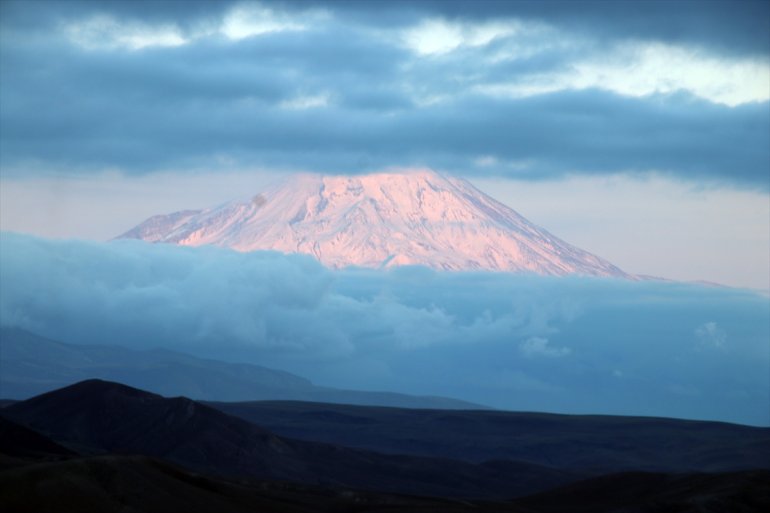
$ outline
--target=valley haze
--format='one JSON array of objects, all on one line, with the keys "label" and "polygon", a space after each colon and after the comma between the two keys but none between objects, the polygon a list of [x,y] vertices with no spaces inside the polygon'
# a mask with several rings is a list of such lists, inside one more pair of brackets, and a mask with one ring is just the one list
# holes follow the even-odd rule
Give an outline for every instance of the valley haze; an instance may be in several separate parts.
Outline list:
[{"label": "valley haze", "polygon": [[0,237],[0,314],[5,324],[69,344],[114,344],[132,348],[166,348],[218,360],[248,362],[295,373],[323,386],[445,396],[499,408],[538,411],[668,416],[768,425],[770,312],[767,296],[752,291],[680,283],[572,276],[558,277],[492,272],[443,272],[413,265],[381,270],[355,268],[335,270],[324,267],[312,256],[268,251],[239,252],[214,246],[188,247],[123,239],[107,243],[49,240],[5,232]]}]

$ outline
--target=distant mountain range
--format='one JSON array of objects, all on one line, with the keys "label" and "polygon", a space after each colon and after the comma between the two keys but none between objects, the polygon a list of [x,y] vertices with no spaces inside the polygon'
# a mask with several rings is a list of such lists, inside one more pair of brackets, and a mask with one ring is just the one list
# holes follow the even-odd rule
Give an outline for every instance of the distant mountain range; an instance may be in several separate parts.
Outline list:
[{"label": "distant mountain range", "polygon": [[443,397],[417,396],[396,393],[347,390],[316,386],[308,380],[293,374],[250,364],[231,363],[199,358],[182,353],[162,349],[148,350],[135,350],[113,345],[77,345],[51,340],[17,328],[0,327],[0,399],[24,399],[90,378],[97,378],[117,381],[167,396],[182,395],[200,400],[231,401],[266,399],[281,399],[421,408],[468,409],[485,408],[477,404]]},{"label": "distant mountain range", "polygon": [[[770,505],[770,429],[716,423],[621,417],[595,417],[473,411],[408,410],[299,403],[254,403],[208,406],[182,397],[166,398],[117,383],[89,380],[0,408],[0,509],[15,512],[58,511],[62,512],[271,511],[316,513],[327,512],[477,512],[552,513],[565,511],[590,513],[737,512],[765,511]],[[242,417],[265,416],[305,429],[305,441],[284,436],[227,412],[237,410]],[[313,440],[327,437],[336,429],[338,437],[347,432],[355,445],[389,445],[388,453]],[[452,457],[458,450],[484,460],[473,462]],[[493,459],[485,459],[484,452],[499,444],[501,449]],[[434,439],[433,456],[417,455]],[[511,459],[511,450],[530,461]],[[656,472],[638,471],[655,466]]]},{"label": "distant mountain range", "polygon": [[465,180],[441,176],[433,171],[418,171],[351,176],[294,175],[281,184],[251,198],[203,210],[188,210],[152,217],[118,237],[193,246],[211,244],[241,251],[268,250],[312,255],[325,265],[335,268],[354,266],[377,268],[405,265],[420,265],[442,270],[480,270],[522,272],[559,276],[571,274],[633,278],[604,259],[567,243],[532,223],[510,208],[478,190]]}]

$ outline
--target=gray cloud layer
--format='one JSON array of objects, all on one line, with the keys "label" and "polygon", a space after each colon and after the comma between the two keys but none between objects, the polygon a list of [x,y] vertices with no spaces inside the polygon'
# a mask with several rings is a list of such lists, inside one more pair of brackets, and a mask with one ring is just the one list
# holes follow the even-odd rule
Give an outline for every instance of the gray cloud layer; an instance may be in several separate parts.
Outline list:
[{"label": "gray cloud layer", "polygon": [[[482,21],[504,18],[514,18],[553,25],[562,29],[601,37],[603,41],[632,39],[694,44],[711,48],[730,54],[768,55],[770,51],[766,35],[770,6],[763,0],[682,1],[626,0],[620,2],[561,0],[540,1],[536,0],[501,1],[457,0],[392,0],[388,2],[353,2],[346,0],[275,0],[262,2],[271,7],[291,12],[319,9],[331,11],[344,22],[377,27],[403,27],[412,24],[416,18],[429,16]],[[182,2],[171,0],[156,0],[138,3],[131,0],[112,0],[107,4],[96,4],[89,0],[70,0],[66,3],[39,0],[28,5],[23,2],[4,2],[4,13],[8,24],[27,30],[54,26],[62,18],[73,18],[95,12],[109,12],[126,19],[151,21],[157,23],[175,23],[187,30],[192,30],[204,20],[220,18],[232,7],[245,3],[234,0]]]},{"label": "gray cloud layer", "polygon": [[0,321],[68,342],[120,344],[135,347],[162,346],[226,360],[240,359],[294,371],[323,384],[452,396],[512,409],[657,415],[715,419],[768,425],[770,308],[768,297],[740,290],[672,284],[579,279],[559,279],[480,273],[438,273],[420,268],[402,268],[386,272],[362,270],[331,272],[308,257],[264,252],[243,254],[214,248],[185,248],[124,241],[106,244],[46,240],[5,233],[0,240]]},{"label": "gray cloud layer", "polygon": [[[328,15],[307,23],[306,30],[275,31],[236,41],[221,37],[200,37],[183,46],[138,49],[85,49],[73,44],[62,27],[100,15],[125,23],[172,24],[186,36],[227,14],[230,4],[159,2],[66,3],[67,9],[58,4],[3,2],[1,57],[4,78],[0,90],[0,164],[7,176],[43,172],[89,172],[111,168],[134,174],[163,170],[238,168],[262,166],[336,172],[363,172],[387,166],[429,166],[462,173],[512,176],[535,179],[574,173],[661,172],[696,181],[714,181],[767,190],[770,165],[770,115],[767,102],[727,106],[700,99],[687,92],[630,97],[595,88],[557,91],[524,97],[491,96],[482,92],[487,85],[532,78],[556,69],[569,70],[575,58],[604,53],[604,45],[626,39],[704,46],[728,58],[770,55],[759,23],[768,3],[706,3],[693,10],[688,4],[624,3],[622,8],[606,3],[509,3],[421,2],[400,10],[384,2],[345,3],[268,3],[271,8],[296,16],[324,9]],[[428,15],[463,22],[516,19],[547,23],[555,36],[581,42],[545,48],[537,35],[500,36],[485,44],[421,59],[383,33],[413,26]],[[492,58],[511,46],[538,49],[509,59]],[[318,108],[293,108],[301,101],[321,101]]]}]

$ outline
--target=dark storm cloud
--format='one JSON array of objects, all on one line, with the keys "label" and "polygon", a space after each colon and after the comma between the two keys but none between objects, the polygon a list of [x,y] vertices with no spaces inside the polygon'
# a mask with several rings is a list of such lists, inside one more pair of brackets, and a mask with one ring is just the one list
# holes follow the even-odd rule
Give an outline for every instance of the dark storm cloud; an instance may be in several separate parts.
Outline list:
[{"label": "dark storm cloud", "polygon": [[[32,67],[13,74],[4,86],[8,106],[2,110],[3,163],[12,169],[27,160],[41,159],[66,168],[94,169],[115,165],[129,172],[145,172],[166,167],[213,166],[223,154],[245,165],[264,165],[347,172],[363,172],[383,166],[430,165],[460,172],[472,170],[475,158],[493,154],[501,163],[492,169],[476,171],[529,178],[550,177],[568,173],[658,170],[693,179],[710,179],[766,189],[770,155],[767,104],[749,104],[731,108],[683,96],[630,98],[593,90],[545,94],[533,98],[507,99],[470,95],[418,109],[399,84],[389,83],[381,69],[370,69],[367,83],[345,77],[347,71],[307,72],[308,79],[298,85],[284,68],[273,68],[269,51],[252,61],[220,46],[200,49],[159,50],[149,57],[133,53],[88,58],[73,54],[69,66],[54,73],[59,84],[39,83],[33,78],[41,71]],[[295,110],[277,107],[276,103],[329,90],[331,106],[315,109]],[[196,65],[201,53],[210,54],[203,65]],[[304,55],[290,62],[302,69]]]},{"label": "dark storm cloud", "polygon": [[576,278],[551,278],[499,273],[441,273],[422,268],[399,268],[389,271],[354,270],[330,271],[309,257],[268,252],[239,253],[215,248],[187,248],[126,241],[99,243],[45,240],[5,233],[0,237],[0,322],[71,343],[116,344],[133,347],[165,347],[220,359],[248,361],[293,371],[321,383],[350,388],[387,389],[416,394],[441,394],[512,409],[691,417],[768,425],[770,312],[767,297],[747,291],[681,284]]},{"label": "dark storm cloud", "polygon": [[90,0],[36,0],[31,2],[20,0],[11,0],[0,3],[0,8],[3,15],[1,24],[4,28],[25,31],[49,30],[63,21],[78,19],[84,16],[100,14],[108,14],[129,20],[139,20],[155,23],[175,23],[184,28],[192,28],[207,20],[221,18],[227,9],[238,3],[233,1],[208,1],[204,0],[187,2],[181,2],[177,0],[149,0],[138,2],[134,0],[112,0],[101,2]]},{"label": "dark storm cloud", "polygon": [[[743,53],[762,55],[770,55],[770,41],[767,36],[770,25],[770,3],[763,0],[684,1],[622,0],[617,2],[568,0],[530,1],[417,0],[373,1],[356,2],[344,0],[279,0],[262,2],[267,7],[293,12],[314,9],[330,11],[342,20],[377,27],[403,27],[413,24],[417,18],[433,16],[449,19],[492,20],[502,18],[513,18],[544,23],[568,30],[606,39],[638,39],[702,45],[728,54]],[[229,1],[205,1],[181,2],[173,0],[147,1],[112,0],[108,2],[68,1],[3,2],[6,23],[28,28],[40,27],[41,22],[53,23],[59,20],[95,13],[109,13],[122,18],[161,23],[174,23],[187,30],[204,21],[221,18],[231,7],[245,2]]]},{"label": "dark storm cloud", "polygon": [[[406,0],[353,2],[346,0],[277,0],[263,2],[266,6],[289,11],[306,11],[313,8],[328,10],[344,21],[377,27],[406,27],[414,24],[416,19],[427,17],[440,17],[450,20],[488,21],[503,18],[545,23],[559,28],[600,38],[606,41],[632,39],[699,45],[730,55],[739,54],[770,55],[770,41],[767,36],[770,25],[770,3],[763,0],[724,0],[706,1],[690,0],[658,1],[654,0],[588,1],[578,0],[518,1],[496,0],[489,1],[469,0]],[[187,27],[202,19],[219,17],[238,2],[192,2],[193,9],[177,1],[153,2],[153,8],[146,8],[147,2],[117,2],[105,8],[117,15],[160,22],[177,22]],[[90,2],[82,2],[76,10],[94,11]]]},{"label": "dark storm cloud", "polygon": [[396,25],[407,25],[417,16],[430,15],[453,19],[492,20],[502,18],[513,18],[544,23],[563,29],[599,38],[605,41],[631,39],[662,41],[679,44],[694,44],[729,54],[770,55],[770,42],[767,35],[770,28],[770,3],[763,0],[713,1],[683,0],[666,1],[648,0],[595,1],[572,0],[527,1],[419,0],[396,0],[392,2],[348,2],[343,0],[329,3],[324,1],[308,1],[280,2],[297,7],[331,5],[352,17],[372,24],[389,23]]},{"label": "dark storm cloud", "polygon": [[[3,2],[1,55],[3,78],[0,88],[0,164],[6,176],[48,172],[85,173],[109,168],[135,174],[165,170],[270,167],[336,172],[364,172],[388,166],[429,166],[456,172],[539,179],[574,173],[662,172],[688,180],[721,182],[768,190],[770,115],[767,101],[728,107],[695,97],[688,92],[632,98],[600,89],[564,90],[521,97],[492,96],[483,92],[485,86],[526,79],[559,69],[570,70],[572,60],[602,48],[602,40],[543,48],[511,58],[493,58],[510,44],[538,46],[538,34],[503,35],[481,46],[458,48],[450,54],[420,58],[385,29],[412,27],[431,15],[453,20],[490,20],[511,17],[542,21],[554,26],[611,36],[663,40],[698,39],[714,19],[723,21],[711,41],[740,53],[763,53],[746,38],[757,33],[753,17],[763,5],[742,3],[731,11],[719,2],[691,9],[681,3],[665,9],[662,3],[599,4],[501,3],[424,2],[389,8],[387,2],[267,2],[276,12],[303,13],[325,10],[331,15],[309,21],[306,30],[284,30],[233,41],[220,35],[192,36],[203,25],[220,23],[236,4],[222,3],[140,2]],[[150,47],[134,51],[123,47],[81,48],[67,38],[63,26],[106,14],[123,23],[172,24],[190,41],[179,47]]]}]

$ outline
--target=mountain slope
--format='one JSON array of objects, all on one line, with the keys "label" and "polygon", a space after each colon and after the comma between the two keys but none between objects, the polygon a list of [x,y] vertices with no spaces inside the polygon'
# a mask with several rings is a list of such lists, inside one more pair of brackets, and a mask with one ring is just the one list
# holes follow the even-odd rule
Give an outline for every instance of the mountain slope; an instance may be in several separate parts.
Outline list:
[{"label": "mountain slope", "polygon": [[443,270],[480,270],[526,272],[547,275],[577,274],[595,276],[631,277],[607,261],[569,244],[531,223],[513,210],[483,193],[463,179],[444,177],[430,170],[353,176],[295,175],[279,185],[246,201],[234,201],[218,207],[199,211],[185,211],[151,218],[118,237],[195,246],[209,244],[232,248],[240,251],[273,250],[311,254],[325,265],[335,268],[358,266],[376,268],[400,265],[421,265]]},{"label": "mountain slope", "polygon": [[49,511],[80,513],[157,513],[184,511],[230,513],[264,511],[288,513],[461,513],[561,513],[567,511],[574,513],[669,513],[673,512],[706,513],[726,512],[749,513],[770,509],[770,471],[749,471],[734,473],[675,476],[637,473],[606,476],[547,491],[537,495],[505,502],[487,502],[398,495],[279,482],[233,482],[195,474],[162,461],[141,456],[106,455],[27,465],[0,471],[0,508],[19,513]]},{"label": "mountain slope", "polygon": [[43,459],[47,458],[52,459],[61,458],[74,455],[75,453],[32,430],[9,420],[0,415],[0,454],[7,456],[32,460]]},{"label": "mountain slope", "polygon": [[[770,470],[756,470],[726,473],[617,473],[569,483],[540,493],[502,502],[415,496],[410,494],[427,493],[457,497],[471,495],[503,498],[544,488],[544,473],[554,482],[554,470],[504,460],[474,466],[451,460],[382,455],[321,444],[304,443],[275,436],[265,430],[184,399],[166,399],[114,383],[89,381],[11,406],[4,413],[32,424],[53,437],[49,438],[0,417],[0,504],[2,511],[124,511],[147,512],[174,511],[235,511],[336,512],[488,512],[548,513],[565,511],[607,513],[620,511],[644,513],[682,511],[697,513],[766,511],[770,502]],[[270,472],[291,472],[303,482],[265,481],[252,471],[267,462]],[[80,445],[82,450],[109,449],[109,453],[83,457],[57,444],[54,440]],[[614,427],[630,437],[639,419],[630,419]],[[223,461],[234,480],[210,475]],[[603,432],[604,446],[635,445],[634,441],[613,440]],[[177,465],[149,456],[119,454],[126,452],[161,453]],[[457,432],[478,442],[489,433],[467,434],[467,429],[455,428]],[[538,431],[537,423],[521,423],[522,430]],[[209,474],[204,476],[179,467],[179,463]],[[401,411],[403,424],[413,422],[409,412]],[[689,423],[692,434],[697,434],[701,423]],[[392,490],[408,491],[410,495],[393,495]],[[585,419],[566,419],[577,426]],[[469,418],[486,412],[464,412]],[[529,418],[537,420],[537,414],[522,414]],[[595,443],[585,450],[597,450]],[[572,440],[578,446],[586,441]]]},{"label": "mountain slope", "polygon": [[252,482],[241,480],[237,482],[196,474],[160,460],[141,456],[101,455],[22,467],[0,472],[0,506],[5,511],[17,513],[37,513],[49,511],[60,513],[165,513],[173,512],[218,513],[249,513],[260,512],[283,513],[379,513],[388,512],[419,513],[490,512],[533,513],[532,509],[523,509],[505,504],[388,494],[380,492],[368,492],[335,487],[320,487],[293,483],[262,481]]},{"label": "mountain slope", "polygon": [[565,511],[572,513],[669,513],[673,512],[692,513],[752,513],[770,510],[770,469],[714,474],[666,474],[631,472],[608,475],[587,480],[512,501],[510,505],[522,507],[524,511],[543,513],[561,513]]},{"label": "mountain slope", "polygon": [[589,415],[567,415],[525,412],[416,410],[297,402],[263,401],[239,403],[206,403],[231,415],[238,416],[262,426],[279,435],[383,452],[458,459],[476,463],[494,459],[515,460],[567,469],[606,473],[624,471],[679,472],[720,472],[769,467],[770,463],[770,429],[718,422],[696,421],[666,418]]},{"label": "mountain slope", "polygon": [[3,408],[3,415],[81,453],[98,452],[140,454],[166,460],[200,472],[221,476],[285,480],[324,486],[342,486],[390,492],[455,497],[506,498],[542,490],[572,481],[584,474],[517,462],[473,464],[455,460],[402,455],[388,455],[338,446],[283,438],[246,421],[185,398],[166,398],[119,384],[96,380],[89,380]]},{"label": "mountain slope", "polygon": [[112,380],[167,396],[183,395],[201,400],[233,401],[261,399],[279,399],[422,408],[463,409],[478,409],[479,405],[449,398],[416,396],[386,392],[371,392],[337,389],[318,386],[303,378],[290,373],[250,364],[238,364],[200,358],[168,350],[136,350],[110,345],[77,345],[51,340],[17,328],[0,327],[0,397],[24,399],[90,378]]}]

